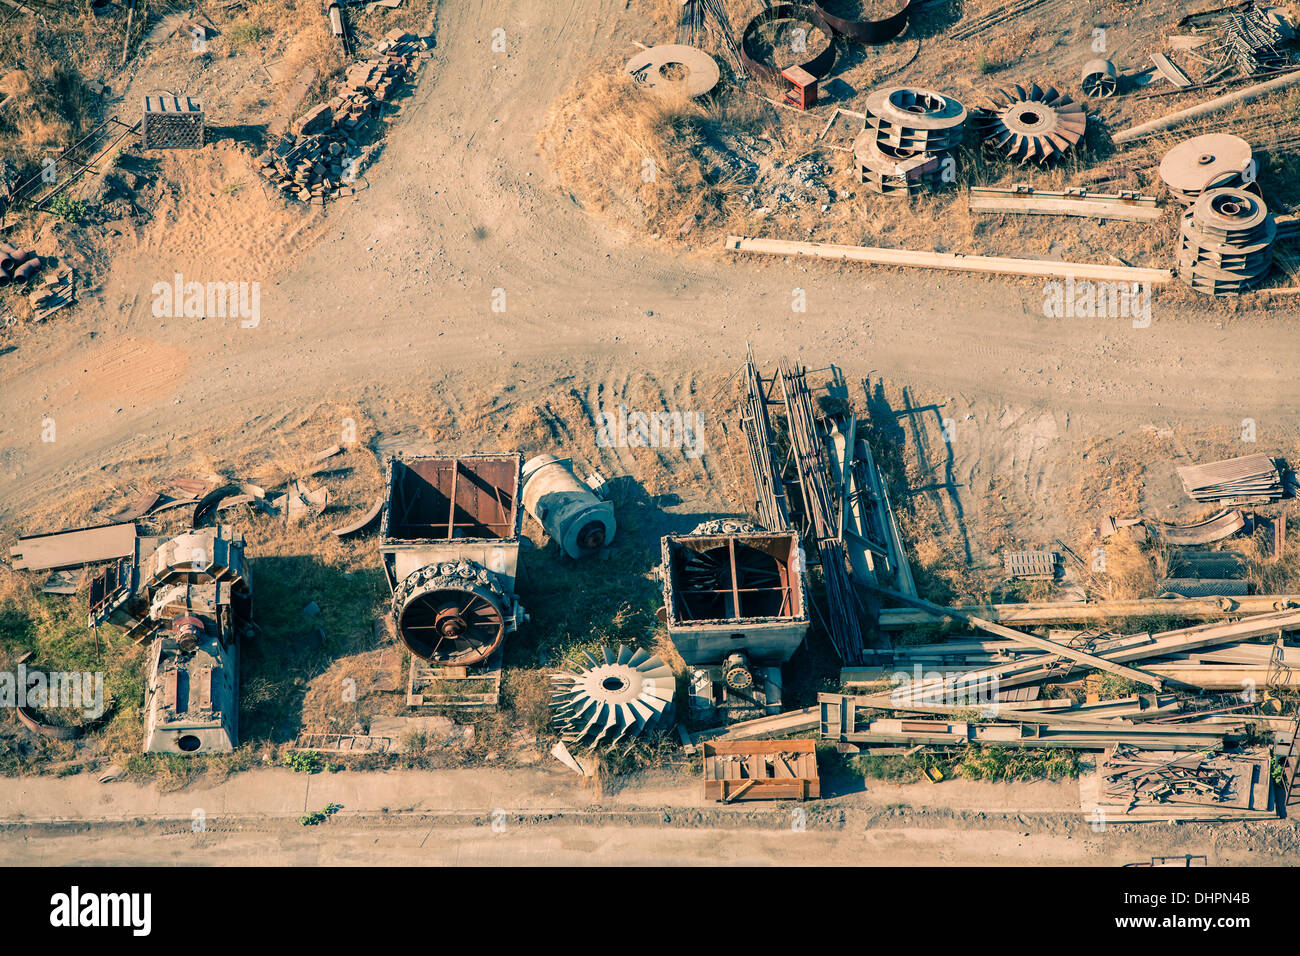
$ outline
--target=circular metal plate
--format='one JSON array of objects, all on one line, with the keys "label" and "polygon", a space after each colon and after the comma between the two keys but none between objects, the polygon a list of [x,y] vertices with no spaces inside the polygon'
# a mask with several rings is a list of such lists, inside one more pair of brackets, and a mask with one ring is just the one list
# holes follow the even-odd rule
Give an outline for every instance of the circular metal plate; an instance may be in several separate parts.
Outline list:
[{"label": "circular metal plate", "polygon": [[1240,177],[1248,167],[1252,157],[1251,147],[1244,139],[1228,134],[1208,134],[1188,139],[1169,150],[1162,159],[1159,169],[1160,177],[1173,193],[1195,196],[1228,178]]},{"label": "circular metal plate", "polygon": [[689,97],[698,97],[711,91],[719,82],[720,70],[716,61],[707,52],[688,45],[669,44],[653,47],[638,54],[627,63],[625,70],[641,85],[661,93],[684,91]]}]

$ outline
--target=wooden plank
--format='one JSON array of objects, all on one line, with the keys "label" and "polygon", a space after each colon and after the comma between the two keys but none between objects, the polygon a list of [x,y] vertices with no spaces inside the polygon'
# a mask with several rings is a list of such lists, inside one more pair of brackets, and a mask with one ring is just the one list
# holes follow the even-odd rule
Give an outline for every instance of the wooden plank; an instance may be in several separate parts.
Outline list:
[{"label": "wooden plank", "polygon": [[928,611],[934,616],[965,620],[975,627],[1019,643],[1034,647],[1071,660],[1149,685],[1158,690],[1163,686],[1163,678],[1050,640],[1033,634],[1012,629],[987,619],[946,608],[923,599],[868,584],[867,587],[900,601]]},{"label": "wooden plank", "polygon": [[[1229,598],[1143,599],[1097,602],[1033,602],[984,606],[958,606],[954,610],[1005,623],[1036,624],[1146,616],[1165,616],[1199,619],[1229,617],[1274,612],[1278,607],[1300,607],[1300,594],[1270,594]],[[882,628],[893,630],[929,623],[933,618],[927,612],[911,608],[887,608],[880,611],[879,624]]]},{"label": "wooden plank", "polygon": [[836,244],[742,237],[732,235],[725,238],[724,247],[731,252],[776,255],[799,255],[838,261],[855,261],[878,265],[918,267],[985,274],[1005,274],[1022,276],[1141,282],[1157,285],[1173,281],[1171,270],[1112,266],[1090,263],[1078,263],[890,249]]},{"label": "wooden plank", "polygon": [[1160,208],[1078,200],[1031,197],[1021,198],[1013,196],[999,197],[977,197],[972,195],[969,204],[970,211],[980,213],[1043,215],[1056,215],[1109,220],[1153,222],[1159,220],[1164,213]]}]

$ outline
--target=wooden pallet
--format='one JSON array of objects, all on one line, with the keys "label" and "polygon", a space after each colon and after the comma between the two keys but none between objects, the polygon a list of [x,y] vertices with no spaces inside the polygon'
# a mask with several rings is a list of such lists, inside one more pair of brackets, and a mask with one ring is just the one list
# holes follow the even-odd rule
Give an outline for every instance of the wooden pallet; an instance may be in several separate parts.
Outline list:
[{"label": "wooden pallet", "polygon": [[796,799],[801,801],[821,796],[814,740],[724,741],[703,743],[703,769],[706,798],[727,803],[742,800],[767,800]]},{"label": "wooden pallet", "polygon": [[499,708],[502,671],[502,653],[498,650],[488,661],[473,667],[439,667],[412,656],[408,680],[407,707],[429,707],[471,710],[493,710]]}]

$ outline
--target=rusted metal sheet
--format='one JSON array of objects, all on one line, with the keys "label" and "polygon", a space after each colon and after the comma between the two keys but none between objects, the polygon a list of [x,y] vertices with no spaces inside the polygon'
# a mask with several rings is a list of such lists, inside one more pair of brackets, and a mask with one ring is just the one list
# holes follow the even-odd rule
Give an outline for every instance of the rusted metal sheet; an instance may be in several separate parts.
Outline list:
[{"label": "rusted metal sheet", "polygon": [[16,570],[51,570],[116,559],[133,555],[138,531],[133,523],[105,525],[32,536],[20,537],[17,544],[11,548],[12,567]]},{"label": "rusted metal sheet", "polygon": [[1151,535],[1166,543],[1176,545],[1192,545],[1207,544],[1227,538],[1241,531],[1245,526],[1245,518],[1240,510],[1222,510],[1202,521],[1182,526],[1171,525],[1158,522],[1151,522],[1146,526]]},{"label": "rusted metal sheet", "polygon": [[386,505],[386,498],[382,493],[365,514],[353,523],[331,530],[334,535],[341,538],[361,531],[371,526],[383,511]]},{"label": "rusted metal sheet", "polygon": [[907,25],[911,14],[912,0],[898,0],[899,9],[895,13],[877,20],[855,20],[836,16],[829,12],[825,0],[813,0],[813,6],[819,15],[835,32],[859,43],[876,44],[888,42],[901,34]]},{"label": "rusted metal sheet", "polygon": [[[746,70],[756,77],[778,85],[782,83],[781,69],[774,64],[764,62],[758,58],[756,39],[758,31],[767,24],[782,20],[793,20],[807,23],[824,35],[828,41],[826,48],[805,62],[795,64],[818,79],[829,73],[835,61],[835,53],[832,31],[815,8],[804,4],[786,3],[767,7],[750,21],[744,29],[739,47],[739,56]],[[813,48],[810,40],[808,48]]]}]

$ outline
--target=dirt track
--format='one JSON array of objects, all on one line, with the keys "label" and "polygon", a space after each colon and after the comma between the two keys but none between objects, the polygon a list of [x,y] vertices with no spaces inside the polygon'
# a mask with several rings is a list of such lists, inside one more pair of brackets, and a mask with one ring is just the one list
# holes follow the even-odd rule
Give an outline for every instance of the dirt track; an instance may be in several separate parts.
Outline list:
[{"label": "dirt track", "polygon": [[[99,298],[74,319],[48,326],[0,361],[5,384],[0,425],[0,515],[13,518],[31,501],[101,467],[167,452],[167,438],[203,425],[236,429],[262,412],[336,395],[362,398],[427,390],[429,402],[455,406],[470,388],[515,382],[519,399],[544,398],[560,381],[608,400],[623,393],[631,377],[647,373],[668,399],[688,389],[695,373],[737,365],[749,340],[763,357],[793,351],[814,367],[834,360],[852,380],[873,371],[967,401],[995,423],[1003,406],[1048,410],[1074,434],[1192,419],[1235,429],[1244,416],[1266,425],[1300,411],[1293,372],[1300,364],[1295,312],[1221,320],[1204,314],[1169,315],[1156,301],[1153,327],[1135,330],[1125,319],[1043,319],[1041,289],[1027,283],[771,262],[733,262],[708,253],[687,259],[649,246],[631,246],[605,232],[551,185],[533,142],[541,116],[589,48],[624,50],[635,36],[617,23],[622,4],[587,0],[558,3],[468,0],[442,6],[435,55],[359,202],[332,206],[319,242],[263,289],[261,325],[242,330],[234,319],[158,321],[150,312],[150,287],[174,272],[163,250],[120,264]],[[116,360],[126,337],[146,357],[112,377],[98,371],[106,348]],[[508,54],[489,52],[489,31],[498,24],[507,30]],[[789,294],[797,286],[808,290],[808,313],[791,315]],[[59,423],[58,442],[40,443],[41,419],[48,415]],[[507,312],[491,312],[492,289],[506,289]],[[205,278],[242,280],[213,261]]]},{"label": "dirt track", "polygon": [[[93,776],[0,780],[0,862],[7,864],[417,865],[422,864],[627,865],[1123,865],[1161,856],[1205,855],[1212,865],[1282,865],[1295,857],[1295,821],[1218,825],[1116,825],[1097,830],[1079,813],[1077,785],[1072,782],[992,783],[957,780],[901,786],[872,781],[805,805],[775,803],[721,805],[700,800],[698,780],[683,774],[645,774],[598,798],[567,771],[548,768],[507,771],[490,770],[302,775],[282,769],[255,770],[211,786],[202,782],[170,793],[136,783],[98,784]],[[341,806],[336,817],[305,828],[297,817],[331,803]]]}]

